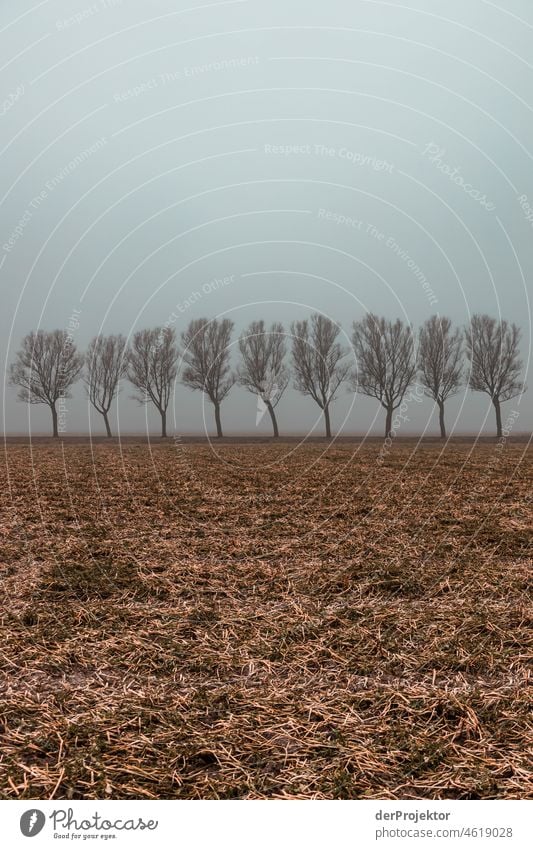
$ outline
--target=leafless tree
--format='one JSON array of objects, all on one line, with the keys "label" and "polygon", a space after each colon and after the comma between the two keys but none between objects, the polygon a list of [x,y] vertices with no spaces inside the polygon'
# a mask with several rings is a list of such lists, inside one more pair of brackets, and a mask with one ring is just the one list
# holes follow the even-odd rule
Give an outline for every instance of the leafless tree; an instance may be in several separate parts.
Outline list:
[{"label": "leafless tree", "polygon": [[127,370],[128,378],[137,391],[133,396],[140,404],[153,403],[161,417],[161,437],[167,437],[166,421],[167,411],[171,396],[173,384],[177,376],[178,368],[178,353],[174,328],[169,327],[158,327],[139,331],[134,334],[130,350],[127,355]]},{"label": "leafless tree", "polygon": [[85,359],[86,367],[84,380],[90,402],[103,417],[108,438],[112,436],[108,415],[112,403],[118,392],[119,382],[126,374],[127,369],[126,348],[126,339],[120,334],[105,336],[99,335],[92,340],[87,351]]},{"label": "leafless tree", "polygon": [[472,317],[470,325],[465,331],[467,356],[470,362],[469,386],[473,390],[488,394],[495,408],[498,438],[502,436],[501,403],[509,400],[525,392],[525,386],[519,379],[523,364],[519,356],[520,330],[514,323],[510,324],[505,320],[498,321],[485,314],[477,314]]},{"label": "leafless tree", "polygon": [[51,411],[53,426],[53,436],[58,438],[58,401],[71,397],[70,390],[79,377],[83,366],[83,356],[78,352],[70,334],[63,330],[48,331],[41,330],[27,334],[23,339],[21,349],[17,352],[15,362],[11,365],[9,381],[12,386],[18,387],[18,399],[31,404],[47,403]]},{"label": "leafless tree", "polygon": [[264,320],[252,322],[239,338],[239,348],[242,360],[237,372],[238,382],[258,398],[258,416],[263,411],[268,410],[273,428],[273,434],[276,439],[279,435],[277,421],[274,409],[283,395],[289,380],[289,373],[284,364],[286,353],[285,333],[281,323],[274,323],[266,330]]},{"label": "leafless tree", "polygon": [[394,322],[370,313],[358,322],[354,322],[352,339],[357,361],[357,369],[352,378],[354,389],[368,396],[378,399],[386,411],[385,438],[391,435],[393,413],[401,404],[408,388],[416,376],[416,363],[412,330],[399,319]]},{"label": "leafless tree", "polygon": [[229,319],[216,319],[200,318],[190,322],[189,326],[182,335],[183,358],[185,365],[182,375],[183,384],[194,390],[200,390],[206,394],[214,407],[217,437],[223,437],[220,413],[220,406],[235,382],[236,377],[231,371],[230,361],[231,355],[230,344],[234,323]]},{"label": "leafless tree", "polygon": [[330,405],[335,399],[338,389],[349,373],[350,365],[342,363],[348,352],[337,340],[341,327],[323,314],[314,313],[310,320],[296,321],[291,326],[292,340],[292,356],[295,379],[295,388],[303,394],[311,397],[323,411],[327,438],[331,438]]},{"label": "leafless tree", "polygon": [[462,332],[458,329],[452,332],[452,323],[449,318],[432,315],[419,330],[419,342],[418,359],[420,380],[425,389],[425,394],[432,398],[438,406],[441,438],[446,438],[446,433],[444,413],[446,400],[457,392],[461,385],[463,365],[462,360]]}]

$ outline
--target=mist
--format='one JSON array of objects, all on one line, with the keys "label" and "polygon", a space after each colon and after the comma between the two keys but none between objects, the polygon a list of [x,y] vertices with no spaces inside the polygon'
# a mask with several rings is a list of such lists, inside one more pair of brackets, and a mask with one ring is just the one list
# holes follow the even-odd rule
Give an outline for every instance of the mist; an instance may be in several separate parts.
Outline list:
[{"label": "mist", "polygon": [[[530,281],[532,276],[533,168],[528,144],[533,128],[529,63],[530,9],[524,2],[512,2],[512,13],[485,3],[388,3],[338,0],[316,6],[288,0],[198,3],[178,11],[171,2],[20,3],[2,3],[3,70],[0,272],[4,433],[49,433],[49,409],[18,402],[6,374],[23,335],[33,329],[67,328],[74,311],[79,319],[74,342],[83,351],[96,333],[131,335],[143,327],[163,326],[173,316],[178,337],[191,320],[203,316],[232,318],[235,366],[239,333],[254,319],[290,324],[319,310],[340,323],[348,346],[353,322],[370,311],[419,326],[434,312],[463,327],[479,311],[520,324],[525,382],[531,355]],[[343,388],[331,411],[333,431],[344,434],[382,434],[384,413],[377,402]],[[493,414],[488,396],[463,390],[447,403],[448,430],[454,433],[494,433]],[[202,395],[184,387],[177,379],[168,424],[175,434],[213,432],[212,408]],[[322,433],[321,410],[289,385],[277,411],[281,434]],[[235,385],[222,407],[225,434],[269,434],[268,416],[256,424],[256,397]],[[125,434],[158,431],[157,413],[132,401],[132,387],[124,381],[111,417],[114,430]],[[68,404],[65,434],[104,433],[100,415],[91,410],[81,381]],[[401,434],[438,433],[438,416],[431,400],[412,404]],[[516,410],[515,432],[531,432],[533,397],[530,392],[505,405],[504,416]]]}]

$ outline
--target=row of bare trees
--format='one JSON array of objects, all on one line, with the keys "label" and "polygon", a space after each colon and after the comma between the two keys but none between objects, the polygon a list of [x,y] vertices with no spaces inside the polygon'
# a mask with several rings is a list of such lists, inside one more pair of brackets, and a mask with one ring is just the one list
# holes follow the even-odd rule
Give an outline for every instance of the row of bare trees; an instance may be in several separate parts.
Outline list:
[{"label": "row of bare trees", "polygon": [[[25,336],[10,370],[10,383],[19,389],[19,399],[28,403],[45,403],[51,408],[54,436],[59,436],[58,413],[73,384],[83,376],[89,400],[103,418],[108,436],[112,435],[108,416],[122,379],[128,378],[135,390],[133,397],[141,404],[152,403],[161,415],[161,436],[167,437],[167,412],[176,379],[193,390],[202,391],[213,405],[217,434],[222,437],[221,406],[235,382],[257,396],[259,407],[270,415],[274,437],[280,436],[275,409],[291,379],[286,363],[288,339],[291,343],[293,386],[304,395],[311,397],[323,412],[326,436],[331,437],[330,409],[343,382],[349,384],[353,390],[378,400],[385,410],[385,437],[391,436],[394,412],[401,407],[411,386],[417,382],[438,407],[441,436],[446,438],[445,403],[465,382],[472,390],[487,393],[494,405],[498,437],[502,436],[501,404],[526,390],[520,378],[522,367],[519,350],[520,330],[516,325],[484,315],[474,315],[467,329],[453,328],[451,319],[434,315],[425,322],[416,337],[411,325],[370,314],[353,323],[351,348],[340,343],[341,325],[316,312],[308,319],[292,323],[288,334],[279,322],[266,327],[264,321],[253,321],[238,339],[240,361],[236,371],[231,368],[231,339],[234,327],[232,320],[199,318],[189,323],[178,344],[173,326],[136,331],[129,346],[123,335],[96,336],[83,356],[65,331],[36,331]],[[465,352],[469,367],[465,380]]]}]

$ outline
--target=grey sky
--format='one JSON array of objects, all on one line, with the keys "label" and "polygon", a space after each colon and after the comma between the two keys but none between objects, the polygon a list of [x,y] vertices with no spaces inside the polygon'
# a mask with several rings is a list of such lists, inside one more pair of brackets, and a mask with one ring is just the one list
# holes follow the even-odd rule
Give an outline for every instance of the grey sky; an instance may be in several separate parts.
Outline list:
[{"label": "grey sky", "polygon": [[[207,2],[156,0],[26,2],[6,0],[0,5],[0,36],[3,62],[0,113],[2,230],[0,247],[2,376],[23,334],[34,328],[67,327],[73,308],[82,310],[76,341],[82,349],[96,332],[124,332],[164,323],[177,310],[179,331],[196,316],[230,315],[239,331],[253,318],[290,322],[317,309],[341,321],[346,333],[366,309],[419,324],[436,311],[463,325],[472,312],[488,312],[518,322],[523,330],[522,353],[526,365],[530,358],[533,219],[533,67],[530,62],[533,10],[526,0],[504,2],[413,0],[409,3],[338,0],[317,4],[293,0]],[[383,431],[383,412],[372,399],[355,398],[346,389],[333,409],[333,427],[348,432]],[[461,432],[495,428],[487,397],[463,392],[448,403],[448,425]],[[171,430],[187,433],[212,429],[212,411],[202,398],[178,384],[170,420]],[[290,388],[277,407],[281,432],[300,432],[321,423],[315,404]],[[235,387],[222,407],[226,432],[255,432],[255,399]],[[144,431],[148,412],[130,400],[131,386],[124,384],[119,401],[121,432]],[[4,419],[7,432],[27,431],[29,410],[4,387]],[[403,432],[436,431],[437,422],[429,399],[413,406]],[[87,400],[79,383],[69,404],[67,433],[88,430]],[[519,409],[516,431],[531,431],[533,396],[531,391],[504,410]],[[32,407],[32,432],[49,431],[48,408]],[[157,432],[157,418],[148,410],[149,425]],[[94,414],[91,426],[101,432],[100,417]],[[269,433],[268,419],[257,430]]]}]

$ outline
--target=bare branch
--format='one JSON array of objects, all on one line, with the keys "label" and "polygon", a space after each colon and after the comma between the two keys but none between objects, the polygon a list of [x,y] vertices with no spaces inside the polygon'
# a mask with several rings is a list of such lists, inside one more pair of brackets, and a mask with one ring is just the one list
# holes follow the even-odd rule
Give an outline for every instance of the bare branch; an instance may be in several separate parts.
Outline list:
[{"label": "bare branch", "polygon": [[239,345],[242,361],[237,373],[239,383],[254,394],[260,395],[264,402],[269,401],[275,408],[288,384],[290,374],[284,364],[284,360],[286,353],[286,339],[283,327],[280,323],[274,323],[269,330],[265,329],[264,321],[253,321],[240,337]]},{"label": "bare branch", "polygon": [[499,321],[486,315],[477,314],[472,317],[470,327],[466,329],[466,353],[471,365],[469,377],[469,385],[472,390],[487,393],[492,399],[501,402],[507,401],[523,393],[525,389],[523,382],[518,379],[524,365],[519,357],[520,329],[514,324],[509,325],[506,320]]},{"label": "bare branch", "polygon": [[432,315],[419,330],[419,341],[418,360],[420,379],[430,397],[434,400],[443,402],[458,391],[461,385],[462,373],[462,332],[458,329],[452,332],[452,323],[449,318]]},{"label": "bare branch", "polygon": [[103,414],[108,412],[113,401],[117,394],[119,381],[125,376],[127,371],[126,342],[124,336],[120,335],[100,336],[94,337],[89,346],[85,357],[86,371],[84,378],[89,399],[97,411]]}]

